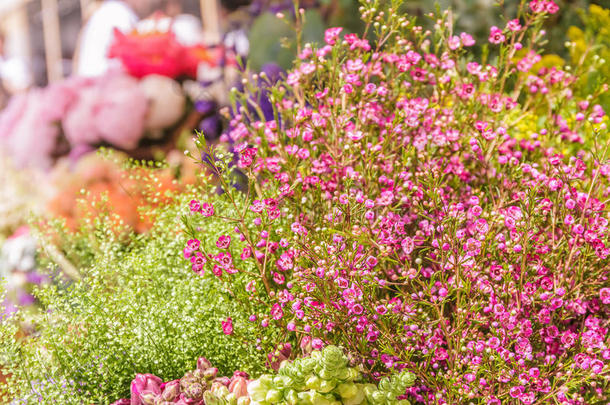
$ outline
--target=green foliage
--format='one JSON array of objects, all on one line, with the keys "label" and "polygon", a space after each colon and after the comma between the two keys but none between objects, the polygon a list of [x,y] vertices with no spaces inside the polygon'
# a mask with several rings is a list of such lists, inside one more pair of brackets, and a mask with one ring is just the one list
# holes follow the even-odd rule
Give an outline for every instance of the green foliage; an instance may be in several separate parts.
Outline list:
[{"label": "green foliage", "polygon": [[[194,273],[181,253],[187,239],[181,224],[188,202],[195,195],[206,195],[202,189],[175,196],[171,203],[155,210],[155,223],[150,232],[144,235],[117,233],[107,214],[85,223],[78,232],[62,240],[73,244],[56,249],[73,258],[81,257],[90,265],[83,267],[78,263],[79,279],[75,281],[58,278],[55,284],[42,287],[36,293],[46,311],[32,318],[20,313],[0,326],[0,359],[5,369],[14,375],[8,386],[14,398],[20,398],[26,403],[70,404],[75,403],[106,403],[128,394],[130,382],[137,373],[152,373],[166,380],[177,378],[193,367],[198,356],[204,355],[216,365],[221,373],[230,375],[236,369],[252,372],[261,371],[265,358],[256,346],[223,334],[220,322],[230,316],[238,329],[251,336],[261,336],[260,330],[248,322],[241,308],[240,300],[222,287],[223,282],[211,274],[201,276]],[[213,244],[219,234],[231,232],[231,225],[219,219],[206,222],[201,229],[208,239],[205,243]],[[29,323],[37,333],[25,338],[15,339],[15,325]],[[219,201],[214,203],[224,212],[230,213],[233,208]],[[83,252],[83,245],[95,246]],[[217,196],[210,193],[211,202]],[[257,303],[249,303],[256,310]],[[234,274],[238,280],[242,274]]]},{"label": "green foliage", "polygon": [[[294,27],[270,13],[264,13],[255,20],[249,34],[250,46],[250,55],[249,59],[250,67],[256,71],[260,70],[265,63],[271,62],[275,62],[283,68],[286,69],[290,68],[295,55],[295,39],[296,39]],[[316,42],[321,43],[325,26],[319,13],[314,10],[307,10],[304,14],[305,19],[302,33],[304,42]]]},{"label": "green foliage", "polygon": [[[580,13],[584,25],[583,29],[572,25],[567,32],[569,53],[572,64],[581,69],[578,89],[585,95],[596,93],[601,84],[610,85],[610,9],[605,9],[596,5],[591,5],[587,12]],[[610,110],[610,93],[607,89],[600,94],[600,102],[606,111]]]}]

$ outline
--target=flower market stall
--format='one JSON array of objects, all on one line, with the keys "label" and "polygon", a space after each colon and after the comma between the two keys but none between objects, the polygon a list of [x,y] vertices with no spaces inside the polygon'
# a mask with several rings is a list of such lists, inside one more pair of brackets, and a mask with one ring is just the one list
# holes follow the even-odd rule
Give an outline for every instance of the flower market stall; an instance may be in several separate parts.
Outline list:
[{"label": "flower market stall", "polygon": [[[17,165],[55,165],[54,179],[68,195],[82,188],[78,203],[60,192],[42,212],[34,212],[29,229],[19,228],[10,240],[10,262],[28,282],[18,286],[39,302],[40,311],[25,311],[17,304],[0,324],[0,363],[6,376],[1,391],[9,404],[214,405],[603,404],[610,401],[610,141],[605,101],[610,87],[603,57],[589,54],[583,43],[606,54],[606,33],[585,28],[572,32],[563,57],[546,52],[547,25],[562,9],[554,0],[530,0],[502,9],[504,19],[477,35],[460,29],[450,8],[415,17],[401,0],[359,2],[360,32],[339,26],[318,31],[319,41],[307,38],[315,4],[280,5],[261,20],[294,29],[290,66],[263,64],[252,70],[229,47],[180,44],[159,18],[133,32],[118,33],[110,54],[120,59],[125,70],[94,78],[70,78],[13,100],[0,119],[1,135]],[[34,116],[44,117],[46,143],[40,141],[31,125]],[[604,20],[610,11],[592,6],[584,19]],[[120,149],[78,159],[80,151],[99,147]]]}]

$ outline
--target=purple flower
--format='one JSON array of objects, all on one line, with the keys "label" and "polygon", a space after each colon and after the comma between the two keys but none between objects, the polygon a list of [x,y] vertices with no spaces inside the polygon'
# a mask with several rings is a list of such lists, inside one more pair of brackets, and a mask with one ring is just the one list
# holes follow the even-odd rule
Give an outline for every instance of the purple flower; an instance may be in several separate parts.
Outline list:
[{"label": "purple flower", "polygon": [[200,130],[204,135],[207,140],[213,140],[217,139],[220,135],[222,130],[222,124],[219,116],[215,114],[205,118],[200,122],[199,127]]}]

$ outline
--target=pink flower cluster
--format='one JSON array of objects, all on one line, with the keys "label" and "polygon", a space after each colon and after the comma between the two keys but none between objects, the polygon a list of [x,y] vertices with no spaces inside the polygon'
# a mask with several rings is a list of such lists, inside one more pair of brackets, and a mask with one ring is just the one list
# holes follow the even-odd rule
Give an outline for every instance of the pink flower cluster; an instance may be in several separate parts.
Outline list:
[{"label": "pink flower cluster", "polygon": [[[344,345],[373,377],[406,369],[418,375],[418,384],[407,391],[409,399],[426,404],[485,403],[541,403],[582,404],[608,400],[604,379],[610,367],[610,260],[609,218],[607,202],[610,197],[610,162],[589,150],[577,150],[585,137],[592,135],[582,121],[602,129],[607,117],[599,105],[573,98],[574,77],[559,68],[530,70],[539,59],[535,31],[526,45],[521,45],[523,27],[537,27],[545,14],[556,12],[555,2],[533,0],[520,21],[512,19],[504,30],[493,26],[489,41],[500,46],[501,65],[461,60],[462,46],[472,45],[469,36],[457,37],[441,27],[435,34],[444,45],[434,50],[420,45],[432,35],[401,17],[364,11],[366,21],[389,29],[382,46],[334,28],[325,33],[326,45],[318,50],[308,45],[285,83],[270,94],[278,120],[263,122],[243,111],[233,119],[227,138],[257,150],[240,168],[259,183],[248,194],[248,209],[229,221],[237,224],[238,242],[221,235],[216,247],[235,258],[235,264],[253,262],[261,273],[253,276],[246,290],[253,299],[268,299],[269,313],[249,316],[263,328],[274,327],[290,332],[305,351],[330,343]],[[519,122],[529,116],[537,117],[530,130],[519,129]],[[529,50],[523,59],[513,57],[522,46]],[[191,203],[191,212],[200,215],[200,205]],[[391,27],[409,27],[396,34]]]}]

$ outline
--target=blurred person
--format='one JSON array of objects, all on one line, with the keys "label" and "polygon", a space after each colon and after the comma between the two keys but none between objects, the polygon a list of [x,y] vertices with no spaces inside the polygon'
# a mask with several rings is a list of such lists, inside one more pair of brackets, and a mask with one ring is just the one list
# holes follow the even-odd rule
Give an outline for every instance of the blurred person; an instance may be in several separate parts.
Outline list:
[{"label": "blurred person", "polygon": [[182,0],[158,0],[155,12],[149,17],[141,21],[137,25],[138,31],[143,32],[154,30],[167,31],[171,30],[174,34],[179,43],[185,46],[193,46],[201,43],[203,38],[203,30],[201,22],[199,18],[193,15],[184,12]]},{"label": "blurred person", "polygon": [[[127,32],[133,29],[139,20],[139,16],[146,15],[150,7],[149,0],[103,0],[91,14],[82,31],[75,58],[75,74],[82,76],[98,76],[103,74],[116,64],[106,56],[114,37],[114,30],[118,29],[122,32]],[[116,65],[120,66],[117,61]]]},{"label": "blurred person", "polygon": [[4,95],[11,95],[28,89],[32,84],[32,77],[25,62],[20,58],[7,56],[5,50],[5,36],[0,32],[0,79]]},{"label": "blurred person", "polygon": [[187,46],[195,45],[201,42],[203,37],[203,28],[200,19],[192,14],[188,14],[184,12],[183,5],[181,0],[165,0],[165,14],[172,19],[172,30],[179,42]]},{"label": "blurred person", "polygon": [[252,0],[220,0],[220,9],[221,19],[223,23],[223,43],[225,47],[234,51],[239,57],[246,58],[249,52],[249,42],[248,35],[249,27],[252,21],[252,5]]}]

